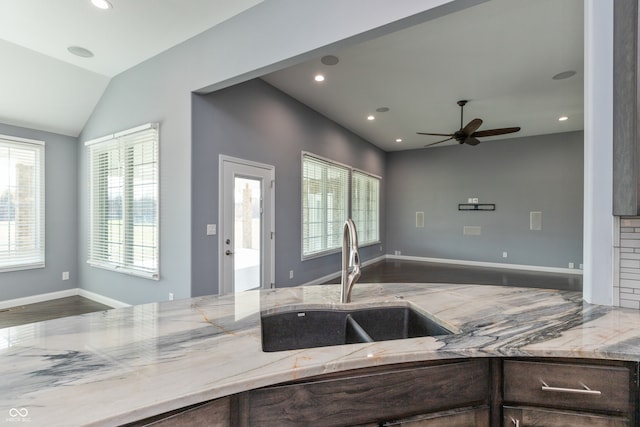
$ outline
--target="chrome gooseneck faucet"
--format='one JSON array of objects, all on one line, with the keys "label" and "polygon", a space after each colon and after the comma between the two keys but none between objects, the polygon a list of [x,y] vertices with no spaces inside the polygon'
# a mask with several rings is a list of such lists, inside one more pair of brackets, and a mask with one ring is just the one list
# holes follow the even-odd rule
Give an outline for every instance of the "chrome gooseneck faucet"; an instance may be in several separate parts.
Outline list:
[{"label": "chrome gooseneck faucet", "polygon": [[341,303],[347,303],[351,301],[351,292],[354,285],[361,275],[360,266],[360,259],[358,249],[357,233],[355,224],[350,217],[345,223],[343,231],[342,262],[341,291]]}]

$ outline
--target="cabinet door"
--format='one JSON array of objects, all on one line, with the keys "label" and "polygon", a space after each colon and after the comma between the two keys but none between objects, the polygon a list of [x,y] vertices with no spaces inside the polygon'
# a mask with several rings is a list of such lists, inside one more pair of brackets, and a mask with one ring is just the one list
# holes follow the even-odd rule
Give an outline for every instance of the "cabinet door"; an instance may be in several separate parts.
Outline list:
[{"label": "cabinet door", "polygon": [[480,359],[432,366],[401,369],[389,367],[387,372],[354,374],[346,378],[319,379],[298,384],[269,387],[244,393],[240,400],[241,425],[278,426],[322,425],[347,426],[407,417],[423,413],[487,404],[489,396],[488,360]]},{"label": "cabinet door", "polygon": [[625,418],[592,414],[527,407],[509,407],[505,406],[503,409],[503,427],[528,427],[533,426],[556,427],[565,427],[569,426],[584,427],[625,427],[631,425],[628,419]]},{"label": "cabinet door", "polygon": [[467,408],[449,411],[438,412],[385,423],[381,425],[385,427],[467,427],[471,426],[478,427],[489,427],[490,423],[490,414],[488,406]]},{"label": "cabinet door", "polygon": [[613,86],[613,198],[613,215],[636,216],[640,215],[640,166],[639,162],[640,146],[638,127],[639,95],[636,89],[638,82],[638,20],[638,0],[615,0],[614,5]]}]

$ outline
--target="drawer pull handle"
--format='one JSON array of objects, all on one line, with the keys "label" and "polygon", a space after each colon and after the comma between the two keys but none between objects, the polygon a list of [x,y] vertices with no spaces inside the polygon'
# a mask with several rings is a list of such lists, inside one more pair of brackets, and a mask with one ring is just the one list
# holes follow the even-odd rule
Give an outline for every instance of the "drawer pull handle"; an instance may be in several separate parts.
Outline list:
[{"label": "drawer pull handle", "polygon": [[520,427],[519,420],[520,419],[514,419],[512,416],[511,421],[514,426],[515,427]]},{"label": "drawer pull handle", "polygon": [[584,384],[581,383],[583,389],[566,388],[556,387],[549,386],[546,382],[542,381],[541,380],[542,384],[541,391],[559,392],[579,394],[596,395],[601,395],[601,391],[597,390],[593,390]]}]

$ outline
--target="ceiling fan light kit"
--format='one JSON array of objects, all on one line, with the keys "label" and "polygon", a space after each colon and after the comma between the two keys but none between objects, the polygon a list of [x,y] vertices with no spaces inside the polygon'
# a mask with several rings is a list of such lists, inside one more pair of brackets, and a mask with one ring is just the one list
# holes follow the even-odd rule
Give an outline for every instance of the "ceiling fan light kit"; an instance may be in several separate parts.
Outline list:
[{"label": "ceiling fan light kit", "polygon": [[514,133],[519,131],[520,127],[499,128],[481,131],[476,130],[482,125],[483,121],[478,118],[473,119],[464,127],[464,107],[468,102],[468,100],[460,100],[456,103],[461,107],[460,129],[452,134],[438,133],[417,132],[417,134],[432,136],[443,136],[448,138],[423,146],[427,147],[435,145],[454,139],[460,144],[465,144],[474,146],[479,144],[481,141],[476,138],[479,138]]}]

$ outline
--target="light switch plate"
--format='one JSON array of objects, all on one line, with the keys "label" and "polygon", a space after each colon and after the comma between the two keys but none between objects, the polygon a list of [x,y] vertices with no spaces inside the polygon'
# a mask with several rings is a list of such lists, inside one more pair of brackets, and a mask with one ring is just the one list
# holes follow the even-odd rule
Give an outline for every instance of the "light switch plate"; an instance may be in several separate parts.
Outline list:
[{"label": "light switch plate", "polygon": [[542,229],[542,212],[540,211],[533,211],[531,212],[530,213],[530,230],[539,231],[543,230]]},{"label": "light switch plate", "polygon": [[217,228],[216,224],[207,224],[207,235],[216,235],[217,231]]}]

